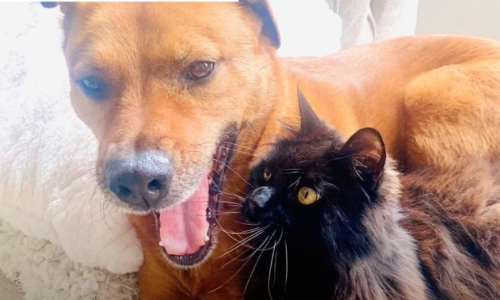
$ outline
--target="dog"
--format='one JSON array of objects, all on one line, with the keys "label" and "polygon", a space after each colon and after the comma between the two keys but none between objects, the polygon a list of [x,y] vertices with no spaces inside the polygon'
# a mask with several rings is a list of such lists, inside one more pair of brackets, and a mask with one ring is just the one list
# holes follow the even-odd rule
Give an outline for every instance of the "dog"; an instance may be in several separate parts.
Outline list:
[{"label": "dog", "polygon": [[245,289],[253,267],[245,265],[245,247],[240,234],[246,228],[237,214],[249,170],[269,149],[276,137],[300,126],[297,93],[298,86],[319,116],[347,137],[362,127],[375,127],[382,133],[390,155],[399,161],[402,171],[434,166],[445,167],[455,161],[473,154],[488,160],[496,160],[500,147],[500,44],[486,39],[465,37],[428,35],[405,37],[358,46],[321,58],[277,58],[276,51],[280,45],[280,36],[266,0],[241,0],[232,3],[44,3],[45,7],[59,6],[64,15],[64,51],[71,81],[71,102],[78,116],[92,130],[99,142],[96,177],[109,199],[107,204],[126,210],[142,244],[144,252],[144,262],[139,272],[140,299],[203,299],[266,299],[267,295]]}]

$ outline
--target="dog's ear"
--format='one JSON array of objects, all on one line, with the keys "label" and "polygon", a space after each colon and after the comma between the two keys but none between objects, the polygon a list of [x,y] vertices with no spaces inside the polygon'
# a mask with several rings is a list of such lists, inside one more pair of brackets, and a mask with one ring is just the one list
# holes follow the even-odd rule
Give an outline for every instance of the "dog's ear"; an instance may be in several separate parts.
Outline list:
[{"label": "dog's ear", "polygon": [[40,2],[43,7],[46,8],[53,8],[57,6],[58,6],[59,3],[57,2]]},{"label": "dog's ear", "polygon": [[69,2],[40,2],[43,7],[46,8],[54,8],[58,6],[59,6],[62,13],[65,14],[69,13],[72,9],[73,5],[73,3]]},{"label": "dog's ear", "polygon": [[373,187],[377,187],[382,175],[386,159],[386,151],[383,139],[379,132],[372,128],[362,128],[352,135],[345,144],[342,151],[346,158],[348,157],[352,176],[359,178]]},{"label": "dog's ear", "polygon": [[304,134],[310,134],[314,133],[316,128],[322,124],[322,120],[316,114],[300,90],[301,89],[297,89],[298,100],[301,124],[300,132]]},{"label": "dog's ear", "polygon": [[269,41],[276,49],[280,47],[280,36],[273,16],[269,5],[266,0],[239,0],[239,3],[250,10],[261,22],[261,36],[265,36]]}]

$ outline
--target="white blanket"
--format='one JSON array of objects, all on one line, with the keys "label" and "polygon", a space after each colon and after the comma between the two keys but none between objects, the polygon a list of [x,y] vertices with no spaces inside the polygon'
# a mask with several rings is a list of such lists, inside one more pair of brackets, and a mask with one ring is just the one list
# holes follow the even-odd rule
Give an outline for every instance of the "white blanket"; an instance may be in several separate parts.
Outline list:
[{"label": "white blanket", "polygon": [[[7,229],[19,230],[29,237],[49,242],[63,250],[70,260],[88,267],[99,268],[120,274],[137,271],[142,261],[142,251],[135,235],[124,215],[106,204],[100,191],[96,186],[94,171],[96,151],[96,141],[90,132],[76,116],[69,102],[67,72],[61,47],[62,41],[59,23],[61,15],[58,9],[44,9],[37,3],[0,3],[0,220],[9,224],[0,231],[0,241],[8,241],[5,237],[10,234]],[[340,20],[322,0],[272,0],[282,34],[283,44],[280,55],[321,55],[334,52],[340,47]],[[0,261],[0,271],[9,267],[9,272],[23,272],[21,265],[17,267],[12,262]],[[30,276],[18,276],[17,280],[29,280],[22,285],[29,286]],[[0,254],[5,253],[9,245],[0,245]],[[74,299],[67,295],[62,294],[59,299]]]},{"label": "white blanket", "polygon": [[142,261],[142,254],[137,239],[123,215],[105,206],[94,179],[94,167],[96,143],[90,132],[76,116],[71,107],[68,96],[68,79],[62,51],[58,9],[51,10],[43,9],[39,4],[17,3],[2,3],[0,9],[0,108],[0,217],[30,236],[44,239],[61,246],[71,259],[92,267],[101,267],[117,273],[136,272]]}]

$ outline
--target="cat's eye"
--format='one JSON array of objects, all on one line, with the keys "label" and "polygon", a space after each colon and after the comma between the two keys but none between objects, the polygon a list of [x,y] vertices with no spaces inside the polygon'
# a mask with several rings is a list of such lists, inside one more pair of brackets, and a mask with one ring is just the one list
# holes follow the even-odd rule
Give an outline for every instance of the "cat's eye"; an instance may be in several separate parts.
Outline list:
[{"label": "cat's eye", "polygon": [[272,173],[267,169],[265,169],[263,173],[263,177],[264,181],[267,181],[265,182],[269,181],[272,176]]},{"label": "cat's eye", "polygon": [[309,205],[317,201],[319,197],[315,190],[311,188],[307,187],[302,187],[299,191],[297,196],[300,203],[304,205]]}]

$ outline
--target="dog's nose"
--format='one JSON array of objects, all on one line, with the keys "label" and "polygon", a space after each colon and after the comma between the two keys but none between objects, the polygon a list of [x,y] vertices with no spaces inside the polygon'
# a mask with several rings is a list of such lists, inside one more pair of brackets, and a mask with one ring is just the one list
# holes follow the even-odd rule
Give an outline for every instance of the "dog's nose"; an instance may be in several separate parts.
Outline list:
[{"label": "dog's nose", "polygon": [[152,208],[156,208],[159,202],[167,195],[169,186],[173,175],[173,168],[171,163],[167,156],[162,152],[158,151],[149,151],[139,153],[134,156],[125,158],[112,159],[107,162],[105,168],[105,177],[108,188],[122,201],[135,208],[142,210]]}]

